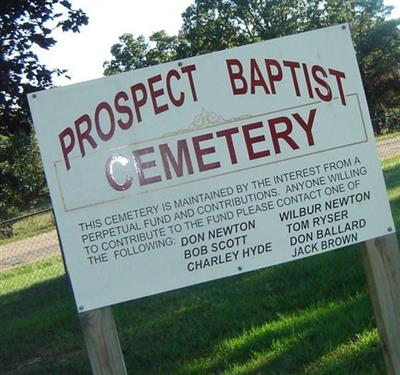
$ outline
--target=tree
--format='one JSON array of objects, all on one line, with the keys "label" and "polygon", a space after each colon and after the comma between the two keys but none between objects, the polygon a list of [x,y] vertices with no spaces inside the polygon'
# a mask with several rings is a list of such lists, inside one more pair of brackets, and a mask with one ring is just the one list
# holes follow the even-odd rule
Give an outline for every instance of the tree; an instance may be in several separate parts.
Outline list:
[{"label": "tree", "polygon": [[104,62],[103,66],[105,75],[109,75],[163,63],[174,60],[178,58],[179,44],[180,42],[178,36],[168,36],[165,31],[158,31],[150,36],[148,43],[142,34],[136,38],[131,34],[124,34],[119,37],[119,43],[114,44],[111,48],[111,53],[114,57],[109,61]]},{"label": "tree", "polygon": [[[392,8],[384,5],[382,0],[196,0],[183,14],[183,24],[178,37],[172,37],[175,42],[168,45],[170,49],[166,59],[192,56],[301,32],[345,22],[349,23],[352,30],[353,39],[372,117],[380,117],[399,110],[400,104],[400,20],[387,20]],[[127,45],[120,45],[121,54],[117,55],[112,49],[114,64],[118,65],[118,71],[134,69],[140,66],[128,65],[126,59],[120,58],[131,52],[134,57],[136,53]],[[146,63],[140,67],[151,65],[156,59],[148,59],[150,54],[160,54],[158,60],[163,61],[163,50],[159,49],[141,50],[141,61]],[[380,133],[382,129],[377,121],[376,133]]]},{"label": "tree", "polygon": [[148,66],[146,62],[146,56],[149,50],[149,46],[143,35],[141,35],[135,39],[132,34],[124,34],[119,37],[119,43],[115,44],[111,47],[111,52],[113,56],[112,60],[103,63],[104,71],[104,75],[110,75],[125,71],[137,69]]},{"label": "tree", "polygon": [[48,192],[45,180],[43,175],[41,161],[37,143],[33,135],[22,132],[15,136],[8,136],[0,135],[0,204],[0,221],[16,214],[21,211],[25,211],[36,206],[46,200]]},{"label": "tree", "polygon": [[37,147],[32,134],[32,129],[26,97],[28,93],[52,87],[52,78],[54,74],[63,74],[62,69],[51,70],[39,62],[37,55],[33,51],[32,46],[48,49],[56,43],[51,33],[58,28],[67,31],[79,32],[81,26],[88,23],[88,19],[82,10],[73,9],[70,0],[1,0],[0,5],[0,219],[19,210],[26,209],[36,203],[42,194],[46,192],[43,172]]},{"label": "tree", "polygon": [[[354,43],[372,118],[383,117],[392,112],[400,110],[400,20],[387,20],[393,7],[384,6],[383,0],[269,0],[215,0],[209,1],[197,0],[183,13],[183,26],[182,31],[188,43],[188,54],[193,55],[282,36],[345,22],[350,24]],[[383,129],[380,122],[375,122],[375,131],[379,134]]]},{"label": "tree", "polygon": [[0,135],[10,135],[21,131],[30,132],[31,127],[29,119],[26,97],[27,93],[51,87],[53,74],[64,74],[62,70],[50,70],[38,61],[37,55],[33,52],[32,47],[37,46],[41,48],[48,49],[53,46],[56,42],[51,35],[55,28],[60,28],[64,31],[71,30],[78,33],[80,25],[87,24],[88,19],[81,9],[73,10],[70,0],[1,0],[0,6]]},{"label": "tree", "polygon": [[322,1],[316,0],[216,0],[208,1],[196,0],[193,5],[189,6],[183,14],[183,25],[182,30],[188,41],[189,53],[193,55],[209,52],[283,36],[307,30],[322,25],[316,25],[320,22]]},{"label": "tree", "polygon": [[370,111],[375,131],[378,134],[387,131],[399,129],[399,124],[398,120],[400,113],[400,32],[398,28],[399,20],[388,21],[380,22],[365,31],[364,37],[359,39],[357,51],[360,68],[362,74]]}]

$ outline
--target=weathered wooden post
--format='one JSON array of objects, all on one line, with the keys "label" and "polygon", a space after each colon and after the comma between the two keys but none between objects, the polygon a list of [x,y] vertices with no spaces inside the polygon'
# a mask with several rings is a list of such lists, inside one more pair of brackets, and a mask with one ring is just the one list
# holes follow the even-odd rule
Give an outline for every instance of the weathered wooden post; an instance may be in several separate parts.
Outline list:
[{"label": "weathered wooden post", "polygon": [[[119,340],[118,333],[113,316],[111,306],[110,306],[79,313],[78,314],[92,371],[93,375],[122,375],[127,374],[124,359]],[[71,286],[71,282],[65,260],[63,247],[60,236],[59,229],[54,211],[53,216],[55,224],[65,271],[69,286]]]},{"label": "weathered wooden post", "polygon": [[362,252],[364,265],[367,277],[370,294],[372,300],[378,331],[381,339],[383,352],[387,369],[389,375],[400,375],[400,253],[396,234],[394,233],[388,235],[369,240],[362,244]]},{"label": "weathered wooden post", "polygon": [[79,317],[93,374],[96,375],[122,375],[127,374],[123,356],[120,345],[117,331],[113,317],[111,307],[105,307],[92,310],[87,312],[79,313]]}]

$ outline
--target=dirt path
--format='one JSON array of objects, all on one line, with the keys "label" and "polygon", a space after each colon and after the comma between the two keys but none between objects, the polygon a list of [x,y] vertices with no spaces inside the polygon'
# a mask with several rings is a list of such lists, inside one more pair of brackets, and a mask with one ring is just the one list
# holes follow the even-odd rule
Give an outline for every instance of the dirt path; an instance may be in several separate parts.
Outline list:
[{"label": "dirt path", "polygon": [[0,272],[20,265],[29,263],[59,254],[60,254],[60,251],[57,234],[55,230],[49,232],[0,246]]},{"label": "dirt path", "polygon": [[377,147],[378,153],[380,160],[384,160],[395,156],[400,155],[400,137],[395,137],[397,138],[393,138],[377,142]]}]

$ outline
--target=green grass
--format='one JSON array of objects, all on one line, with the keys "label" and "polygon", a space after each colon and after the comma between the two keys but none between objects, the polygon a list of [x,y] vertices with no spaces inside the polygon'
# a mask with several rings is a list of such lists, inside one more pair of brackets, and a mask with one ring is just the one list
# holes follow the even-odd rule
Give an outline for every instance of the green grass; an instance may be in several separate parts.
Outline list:
[{"label": "green grass", "polygon": [[388,192],[388,194],[391,204],[392,213],[396,227],[396,230],[399,238],[400,228],[400,170],[400,156],[398,156],[387,160],[383,163],[386,185]]},{"label": "green grass", "polygon": [[6,244],[14,241],[23,239],[49,231],[55,229],[52,212],[48,212],[23,219],[16,222],[12,225],[12,231],[13,235],[9,238],[5,237],[0,237],[0,245]]},{"label": "green grass", "polygon": [[[258,271],[117,305],[113,309],[128,372],[133,374],[209,375],[213,374],[236,375],[240,374],[269,375],[381,375],[386,373],[358,246],[348,248]],[[51,259],[0,273],[0,279],[3,290],[0,299],[1,348],[0,361],[0,373],[13,370],[12,374],[90,374],[90,369],[72,298],[59,259]],[[400,157],[384,162],[386,182],[397,227],[400,231]],[[48,276],[34,277],[30,283],[23,282],[21,278],[34,273],[38,269]]]},{"label": "green grass", "polygon": [[5,272],[0,272],[0,296],[10,293],[10,291],[15,294],[19,291],[29,288],[41,283],[45,280],[47,281],[64,275],[64,268],[61,260],[59,256],[55,256],[44,260],[32,263],[22,267],[17,267]]},{"label": "green grass", "polygon": [[376,140],[379,141],[395,138],[400,137],[400,131],[396,131],[394,132],[393,132],[377,136],[376,135]]}]

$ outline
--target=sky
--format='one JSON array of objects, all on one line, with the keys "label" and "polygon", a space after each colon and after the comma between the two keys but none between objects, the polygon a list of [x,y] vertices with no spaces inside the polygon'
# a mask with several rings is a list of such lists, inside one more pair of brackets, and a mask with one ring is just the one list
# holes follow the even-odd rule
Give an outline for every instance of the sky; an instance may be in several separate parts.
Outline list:
[{"label": "sky", "polygon": [[[67,69],[71,80],[64,77],[55,77],[54,82],[57,86],[61,86],[102,77],[104,61],[111,59],[110,49],[112,45],[118,42],[118,37],[125,33],[132,33],[135,37],[141,34],[148,37],[155,31],[164,30],[171,35],[176,34],[182,25],[181,14],[194,0],[99,0],[72,0],[73,7],[84,9],[89,18],[89,24],[81,28],[81,32],[77,33],[56,31],[53,36],[57,40],[57,44],[47,51],[38,49],[34,51],[39,55],[39,60],[50,68],[56,68]],[[400,0],[385,0],[385,4],[395,6],[392,17],[400,17]]]},{"label": "sky", "polygon": [[118,42],[118,37],[125,33],[132,33],[135,37],[141,34],[148,37],[155,31],[164,30],[171,35],[176,34],[180,28],[182,23],[181,13],[194,1],[189,0],[87,0],[72,0],[73,7],[83,9],[89,18],[89,24],[82,27],[80,33],[65,32],[57,31],[53,35],[58,44],[48,50],[34,50],[39,56],[40,61],[50,68],[56,68],[67,69],[71,80],[64,78],[55,78],[54,83],[60,86],[102,77],[104,61],[111,59],[110,49],[112,45]]}]

